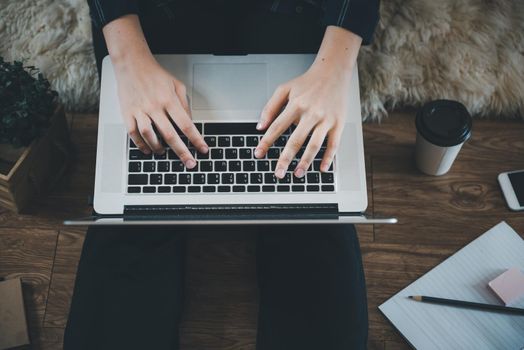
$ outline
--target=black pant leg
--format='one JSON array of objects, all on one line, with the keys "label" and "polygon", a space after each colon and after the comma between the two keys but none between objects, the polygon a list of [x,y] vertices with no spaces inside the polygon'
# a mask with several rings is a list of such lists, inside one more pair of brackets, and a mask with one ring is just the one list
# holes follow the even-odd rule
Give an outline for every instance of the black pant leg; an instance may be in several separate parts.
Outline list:
[{"label": "black pant leg", "polygon": [[257,342],[257,350],[297,349],[328,350],[366,349],[368,326],[366,289],[358,238],[353,225],[311,226],[304,225],[284,226],[262,229],[258,236],[257,255],[257,265],[260,293],[259,320]]},{"label": "black pant leg", "polygon": [[87,232],[78,269],[69,317],[64,337],[64,349],[78,350],[133,349],[178,349],[178,325],[182,309],[185,253],[185,235],[174,231],[180,228],[156,227],[91,227]]}]

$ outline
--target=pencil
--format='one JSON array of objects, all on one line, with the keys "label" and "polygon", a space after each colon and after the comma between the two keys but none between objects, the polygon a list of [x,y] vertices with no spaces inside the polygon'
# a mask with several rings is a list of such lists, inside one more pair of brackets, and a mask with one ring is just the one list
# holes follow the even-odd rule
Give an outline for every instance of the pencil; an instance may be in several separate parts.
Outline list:
[{"label": "pencil", "polygon": [[488,304],[473,302],[448,299],[426,296],[409,296],[410,299],[421,302],[425,302],[444,305],[461,307],[466,308],[484,310],[486,311],[497,312],[515,314],[524,316],[524,309],[499,305]]}]

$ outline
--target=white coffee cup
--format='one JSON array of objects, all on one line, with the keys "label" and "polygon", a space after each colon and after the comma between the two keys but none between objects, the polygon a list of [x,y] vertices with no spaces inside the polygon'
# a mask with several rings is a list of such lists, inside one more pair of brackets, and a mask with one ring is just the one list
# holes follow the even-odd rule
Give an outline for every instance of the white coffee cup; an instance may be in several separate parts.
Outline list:
[{"label": "white coffee cup", "polygon": [[457,156],[464,142],[470,138],[472,126],[472,118],[464,105],[456,101],[446,100],[437,100],[425,104],[417,114],[416,119],[416,125],[417,131],[415,157],[418,169],[428,175],[440,176],[448,172]]}]

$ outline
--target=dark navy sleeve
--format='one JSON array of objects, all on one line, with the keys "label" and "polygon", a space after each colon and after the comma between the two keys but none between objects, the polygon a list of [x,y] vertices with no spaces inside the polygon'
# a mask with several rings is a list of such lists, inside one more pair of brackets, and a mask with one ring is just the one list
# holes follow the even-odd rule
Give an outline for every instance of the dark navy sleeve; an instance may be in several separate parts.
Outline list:
[{"label": "dark navy sleeve", "polygon": [[138,0],[87,0],[90,9],[90,13],[91,17],[93,23],[96,27],[101,28],[113,20],[125,15],[130,14],[138,14]]},{"label": "dark navy sleeve", "polygon": [[363,46],[371,43],[374,31],[379,19],[379,0],[326,0],[325,7],[325,24],[337,26],[344,28],[360,36],[363,41]]}]

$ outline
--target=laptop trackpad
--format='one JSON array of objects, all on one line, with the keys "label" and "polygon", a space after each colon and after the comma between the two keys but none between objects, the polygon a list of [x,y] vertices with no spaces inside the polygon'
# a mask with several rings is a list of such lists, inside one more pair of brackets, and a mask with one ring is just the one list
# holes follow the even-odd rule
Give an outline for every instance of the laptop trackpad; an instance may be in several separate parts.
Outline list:
[{"label": "laptop trackpad", "polygon": [[211,64],[194,64],[193,69],[193,82],[192,105],[192,110],[261,110],[264,106],[268,99],[267,84],[267,65],[264,63],[240,63],[236,64],[224,63],[213,63]]}]

